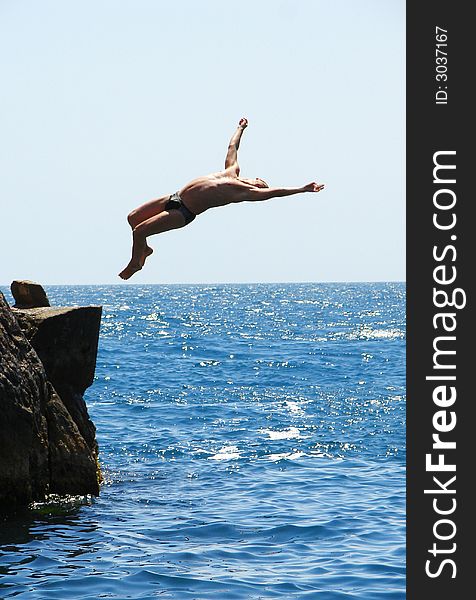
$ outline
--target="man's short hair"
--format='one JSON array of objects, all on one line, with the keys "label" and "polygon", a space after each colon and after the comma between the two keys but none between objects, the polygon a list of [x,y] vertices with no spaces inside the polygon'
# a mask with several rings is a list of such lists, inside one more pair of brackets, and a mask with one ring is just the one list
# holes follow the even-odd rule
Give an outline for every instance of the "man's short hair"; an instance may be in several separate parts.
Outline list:
[{"label": "man's short hair", "polygon": [[263,183],[266,188],[269,188],[269,186],[267,182],[262,179],[258,177],[256,179],[261,182]]}]

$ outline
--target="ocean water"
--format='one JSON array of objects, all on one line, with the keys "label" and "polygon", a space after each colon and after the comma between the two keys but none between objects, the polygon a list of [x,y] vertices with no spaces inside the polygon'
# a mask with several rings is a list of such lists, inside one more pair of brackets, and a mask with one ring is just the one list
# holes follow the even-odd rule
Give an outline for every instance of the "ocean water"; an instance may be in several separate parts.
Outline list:
[{"label": "ocean water", "polygon": [[50,299],[54,305],[102,304],[104,308],[95,384],[87,391],[86,400],[96,427],[105,482],[99,498],[69,498],[38,505],[0,521],[0,598],[32,599],[221,599],[395,600],[405,598],[405,289],[402,283],[367,284],[141,285],[47,287]]}]

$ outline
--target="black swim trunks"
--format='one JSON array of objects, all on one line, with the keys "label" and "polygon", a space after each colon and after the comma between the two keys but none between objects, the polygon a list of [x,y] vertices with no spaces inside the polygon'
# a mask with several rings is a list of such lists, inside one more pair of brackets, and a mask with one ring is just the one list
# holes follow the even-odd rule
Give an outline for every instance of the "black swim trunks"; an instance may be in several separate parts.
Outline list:
[{"label": "black swim trunks", "polygon": [[166,205],[165,206],[165,210],[169,210],[172,209],[177,210],[182,213],[185,219],[185,224],[187,225],[195,219],[196,215],[189,210],[184,204],[178,192],[171,195]]}]

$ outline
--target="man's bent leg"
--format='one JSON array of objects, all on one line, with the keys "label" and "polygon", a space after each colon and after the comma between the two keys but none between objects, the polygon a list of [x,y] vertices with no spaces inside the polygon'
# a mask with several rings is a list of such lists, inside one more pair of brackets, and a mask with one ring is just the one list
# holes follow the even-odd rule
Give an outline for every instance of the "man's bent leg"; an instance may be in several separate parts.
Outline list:
[{"label": "man's bent leg", "polygon": [[[141,223],[146,220],[163,212],[170,197],[170,195],[168,195],[148,202],[131,211],[128,216],[127,219],[130,225],[133,230]],[[153,249],[146,244],[146,248],[144,260],[153,253]]]},{"label": "man's bent leg", "polygon": [[142,269],[146,259],[149,254],[146,240],[148,236],[183,227],[185,224],[185,218],[178,210],[171,210],[170,212],[165,211],[142,222],[134,228],[133,235],[132,257],[128,265],[119,275],[122,279],[128,279],[136,272]]},{"label": "man's bent leg", "polygon": [[147,202],[130,212],[127,219],[132,229],[136,228],[141,223],[163,212],[170,196],[169,194],[160,198]]}]

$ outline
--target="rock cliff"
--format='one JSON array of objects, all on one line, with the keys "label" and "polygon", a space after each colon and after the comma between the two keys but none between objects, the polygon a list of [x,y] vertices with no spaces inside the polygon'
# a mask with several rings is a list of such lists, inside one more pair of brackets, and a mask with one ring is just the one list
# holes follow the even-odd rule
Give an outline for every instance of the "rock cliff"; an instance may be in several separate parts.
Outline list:
[{"label": "rock cliff", "polygon": [[[43,499],[49,494],[99,494],[100,474],[94,424],[90,420],[83,397],[84,392],[93,382],[96,360],[101,312],[101,307],[53,308],[45,305],[45,297],[35,289],[43,304],[41,308],[10,308],[0,292],[0,504],[13,506]],[[24,305],[16,296],[16,305]]]}]

